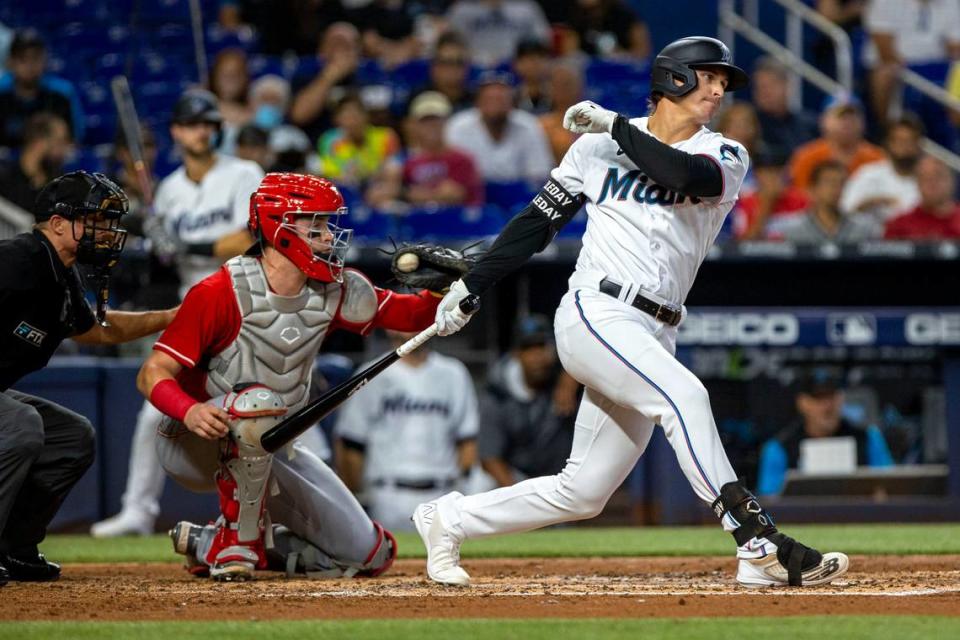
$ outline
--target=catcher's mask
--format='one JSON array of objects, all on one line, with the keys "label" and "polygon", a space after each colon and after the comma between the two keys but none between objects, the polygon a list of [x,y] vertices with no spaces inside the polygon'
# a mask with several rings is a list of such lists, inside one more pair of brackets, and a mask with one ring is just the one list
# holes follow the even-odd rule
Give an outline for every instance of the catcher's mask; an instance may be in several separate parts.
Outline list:
[{"label": "catcher's mask", "polygon": [[309,278],[325,282],[341,282],[345,259],[353,231],[339,226],[340,217],[348,213],[342,195],[331,181],[314,176],[289,173],[270,173],[265,176],[257,190],[251,197],[249,229],[261,244],[266,243],[288,258]]},{"label": "catcher's mask", "polygon": [[36,203],[36,218],[39,223],[55,215],[71,221],[82,222],[82,230],[77,238],[77,227],[73,227],[73,237],[77,242],[77,263],[98,269],[109,270],[117,263],[124,245],[127,232],[119,226],[122,216],[128,212],[128,199],[120,187],[103,174],[75,171],[54,179],[44,187],[38,195]]}]

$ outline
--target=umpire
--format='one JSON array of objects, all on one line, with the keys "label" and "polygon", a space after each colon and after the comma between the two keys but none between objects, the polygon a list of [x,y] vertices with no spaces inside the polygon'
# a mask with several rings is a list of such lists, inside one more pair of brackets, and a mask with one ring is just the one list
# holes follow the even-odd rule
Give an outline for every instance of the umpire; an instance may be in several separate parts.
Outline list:
[{"label": "umpire", "polygon": [[76,265],[87,265],[105,282],[122,249],[126,233],[118,224],[127,210],[127,199],[120,187],[101,174],[77,171],[50,181],[38,195],[35,208],[36,223],[32,231],[0,242],[0,443],[0,587],[10,580],[25,581],[52,580],[60,576],[60,567],[40,555],[37,545],[44,539],[48,525],[68,493],[94,461],[94,431],[88,419],[54,403],[9,389],[24,375],[43,368],[62,341],[69,337],[86,344],[118,344],[163,330],[173,317],[173,310],[134,313],[105,311],[100,323],[85,299],[85,286]]}]

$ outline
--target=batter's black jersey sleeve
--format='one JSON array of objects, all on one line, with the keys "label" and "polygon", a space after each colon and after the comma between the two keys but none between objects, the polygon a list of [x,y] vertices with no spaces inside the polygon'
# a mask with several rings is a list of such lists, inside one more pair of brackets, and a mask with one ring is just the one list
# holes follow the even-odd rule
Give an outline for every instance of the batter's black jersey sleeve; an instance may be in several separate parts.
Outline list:
[{"label": "batter's black jersey sleeve", "polygon": [[0,355],[0,392],[7,389],[28,373],[43,368],[64,339],[86,332],[95,325],[95,317],[84,296],[83,285],[76,267],[68,268],[64,266],[53,247],[39,230],[0,242]]},{"label": "batter's black jersey sleeve", "polygon": [[723,176],[716,162],[705,156],[690,154],[673,148],[634,126],[624,116],[617,116],[610,134],[627,157],[655,183],[689,196],[711,198],[722,195],[724,185]]}]

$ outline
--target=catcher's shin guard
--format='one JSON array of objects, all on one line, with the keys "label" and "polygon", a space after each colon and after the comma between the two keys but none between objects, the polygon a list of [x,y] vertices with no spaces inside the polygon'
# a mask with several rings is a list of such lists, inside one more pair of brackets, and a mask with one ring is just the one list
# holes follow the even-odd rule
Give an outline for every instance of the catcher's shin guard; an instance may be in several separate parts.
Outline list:
[{"label": "catcher's shin guard", "polygon": [[806,583],[820,583],[828,581],[846,569],[846,565],[835,567],[840,572],[835,575],[824,575],[823,556],[820,552],[804,545],[778,531],[772,518],[760,505],[756,498],[744,487],[737,482],[732,482],[722,485],[720,495],[712,505],[715,514],[722,519],[728,512],[739,525],[732,533],[738,546],[742,547],[755,538],[765,539],[777,546],[776,559],[786,571],[786,582],[791,586],[800,586]]},{"label": "catcher's shin guard", "polygon": [[282,525],[274,526],[274,546],[267,551],[267,556],[270,562],[269,569],[285,571],[288,577],[305,576],[312,579],[355,577],[376,577],[387,571],[393,563],[397,555],[397,544],[392,534],[375,521],[376,542],[363,562],[353,562],[334,558],[308,541],[298,536]]},{"label": "catcher's shin guard", "polygon": [[246,580],[252,578],[254,569],[266,569],[265,534],[269,529],[269,517],[265,510],[265,496],[270,477],[272,458],[260,445],[260,435],[276,423],[286,409],[278,394],[261,385],[237,386],[233,392],[223,398],[223,407],[237,419],[230,423],[230,437],[224,441],[221,454],[221,464],[216,477],[222,517],[213,542],[204,560],[210,565],[210,576],[217,580]]},{"label": "catcher's shin guard", "polygon": [[379,522],[374,521],[377,537],[377,541],[373,548],[356,574],[359,577],[377,577],[386,572],[393,564],[397,556],[398,546],[395,538],[391,532],[383,527]]}]

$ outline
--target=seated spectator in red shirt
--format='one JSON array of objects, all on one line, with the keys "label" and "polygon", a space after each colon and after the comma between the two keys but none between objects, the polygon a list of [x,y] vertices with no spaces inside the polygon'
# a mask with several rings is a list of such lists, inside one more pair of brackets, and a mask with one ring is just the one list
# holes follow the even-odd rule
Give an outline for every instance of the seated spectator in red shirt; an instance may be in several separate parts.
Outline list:
[{"label": "seated spectator in red shirt", "polygon": [[954,238],[960,238],[960,206],[955,199],[956,181],[953,173],[943,162],[932,156],[924,156],[917,164],[916,175],[918,188],[920,193],[920,203],[910,211],[888,222],[885,229],[885,238],[891,239],[932,240]]},{"label": "seated spectator in red shirt", "polygon": [[386,171],[367,191],[366,200],[370,205],[381,208],[388,208],[398,200],[404,200],[416,206],[430,205],[453,206],[482,204],[483,188],[481,179],[472,158],[464,152],[450,147],[445,143],[444,134],[448,118],[452,112],[452,104],[443,94],[433,91],[422,92],[412,103],[409,114],[411,150],[402,167],[402,172],[395,174]]},{"label": "seated spectator in red shirt", "polygon": [[785,221],[796,215],[804,213],[809,205],[809,198],[806,192],[791,185],[786,174],[788,155],[784,149],[768,149],[760,152],[752,158],[752,166],[755,183],[755,189],[749,193],[742,194],[733,211],[734,230],[738,239],[743,240],[762,239],[768,235],[778,236]]}]

